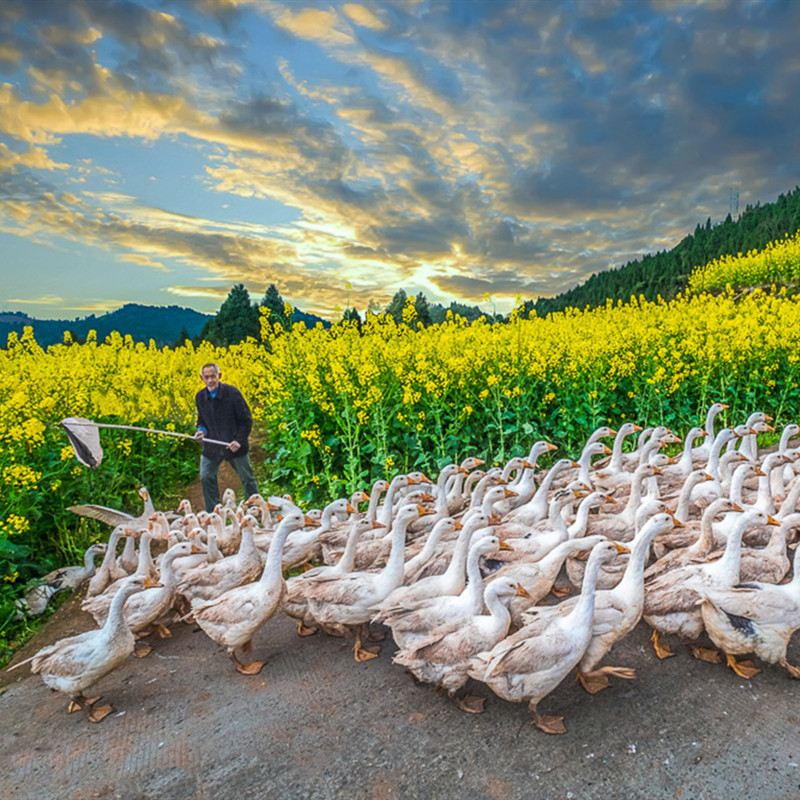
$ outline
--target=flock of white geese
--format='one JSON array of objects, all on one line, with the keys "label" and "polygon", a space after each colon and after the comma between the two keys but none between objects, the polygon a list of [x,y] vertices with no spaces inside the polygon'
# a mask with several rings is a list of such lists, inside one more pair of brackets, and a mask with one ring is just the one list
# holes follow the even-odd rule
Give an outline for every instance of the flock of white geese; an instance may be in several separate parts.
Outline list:
[{"label": "flock of white geese", "polygon": [[[256,632],[280,610],[296,620],[299,634],[355,635],[355,660],[375,658],[377,622],[389,628],[399,649],[393,659],[417,679],[445,690],[465,712],[483,711],[483,699],[461,692],[471,677],[506,700],[528,703],[535,726],[548,733],[564,733],[563,717],[541,714],[538,705],[575,667],[582,686],[592,694],[608,686],[610,677],[634,679],[631,667],[599,665],[615,644],[645,618],[659,658],[673,654],[663,637],[685,639],[695,657],[727,663],[738,675],[749,678],[760,670],[736,656],[750,653],[800,679],[800,669],[786,661],[787,645],[800,623],[800,561],[789,558],[799,530],[800,448],[790,447],[799,425],[787,425],[774,452],[759,453],[757,435],[772,429],[768,415],[754,412],[742,425],[715,430],[715,416],[727,406],[718,402],[709,409],[704,426],[688,431],[679,456],[669,458],[661,449],[681,440],[666,427],[641,428],[633,423],[595,429],[576,461],[564,457],[545,470],[536,461],[555,446],[537,441],[526,456],[489,470],[476,457],[443,467],[435,482],[420,472],[401,475],[306,514],[288,498],[252,496],[239,505],[229,490],[214,513],[194,512],[186,499],[172,515],[156,510],[144,489],[145,511],[137,518],[92,505],[72,509],[115,525],[107,545],[89,548],[84,566],[72,568],[67,586],[90,580],[84,607],[101,627],[43,648],[28,661],[47,685],[71,696],[70,710],[85,709],[91,722],[103,719],[113,708],[83,693],[128,657],[150,651],[139,639],[148,632],[169,636],[168,624],[190,620],[225,649],[239,673],[256,675],[264,662],[242,660]],[[288,569],[321,563],[286,579]],[[38,594],[49,598],[47,581]]]}]

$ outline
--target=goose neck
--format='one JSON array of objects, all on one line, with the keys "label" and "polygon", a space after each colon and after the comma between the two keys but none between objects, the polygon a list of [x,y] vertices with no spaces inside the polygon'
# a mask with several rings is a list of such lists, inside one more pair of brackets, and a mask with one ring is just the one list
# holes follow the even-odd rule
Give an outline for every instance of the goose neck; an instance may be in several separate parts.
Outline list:
[{"label": "goose neck", "polygon": [[102,628],[105,635],[109,638],[111,638],[123,631],[129,631],[124,618],[124,605],[129,598],[138,591],[138,587],[136,587],[130,583],[124,583],[114,596],[110,606],[108,616]]},{"label": "goose neck", "polygon": [[726,585],[734,585],[738,580],[742,543],[742,537],[745,531],[750,524],[750,520],[746,514],[743,519],[739,520],[737,525],[729,535],[722,556],[707,567],[707,571]]}]

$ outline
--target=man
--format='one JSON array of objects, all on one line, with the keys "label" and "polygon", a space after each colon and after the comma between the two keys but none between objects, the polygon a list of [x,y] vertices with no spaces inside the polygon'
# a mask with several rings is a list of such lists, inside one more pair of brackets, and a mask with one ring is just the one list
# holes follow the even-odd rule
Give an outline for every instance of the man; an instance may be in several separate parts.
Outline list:
[{"label": "man", "polygon": [[[246,497],[259,492],[248,454],[249,448],[248,438],[252,427],[252,417],[251,412],[242,394],[236,387],[221,382],[221,372],[216,363],[206,363],[201,369],[200,375],[206,387],[197,393],[195,400],[197,411],[197,428],[195,439],[203,443],[200,465],[200,475],[206,511],[211,512],[220,501],[220,495],[217,477],[220,464],[224,458],[235,468],[242,482]],[[205,438],[230,442],[227,446],[205,442]]]}]

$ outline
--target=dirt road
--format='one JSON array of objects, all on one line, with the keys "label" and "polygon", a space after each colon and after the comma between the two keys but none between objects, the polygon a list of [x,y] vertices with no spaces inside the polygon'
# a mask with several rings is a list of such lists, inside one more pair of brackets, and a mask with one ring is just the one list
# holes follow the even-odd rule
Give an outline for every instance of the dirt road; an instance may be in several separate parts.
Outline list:
[{"label": "dirt road", "polygon": [[[563,798],[688,798],[718,800],[725,797],[792,798],[800,797],[800,685],[772,667],[747,682],[723,667],[693,660],[684,649],[662,663],[654,655],[643,623],[616,648],[612,663],[637,667],[637,678],[590,697],[570,678],[542,703],[544,713],[565,713],[568,733],[549,737],[528,724],[528,709],[498,699],[480,684],[473,687],[488,698],[484,715],[468,715],[426,686],[418,686],[390,659],[395,646],[388,640],[379,659],[357,665],[345,641],[320,635],[299,639],[290,620],[278,616],[259,632],[254,643],[254,657],[268,659],[260,676],[237,675],[224,653],[193,626],[177,625],[172,639],[154,641],[155,649],[146,659],[131,659],[97,686],[117,711],[97,726],[88,724],[80,713],[67,715],[65,697],[49,690],[24,668],[0,676],[5,689],[0,699],[4,768],[0,776],[0,797],[18,800],[116,798],[127,800],[245,800],[249,798],[536,798],[540,800]],[[73,601],[65,605],[19,659],[50,640],[91,625]],[[800,661],[800,649],[794,641],[789,659]]]}]

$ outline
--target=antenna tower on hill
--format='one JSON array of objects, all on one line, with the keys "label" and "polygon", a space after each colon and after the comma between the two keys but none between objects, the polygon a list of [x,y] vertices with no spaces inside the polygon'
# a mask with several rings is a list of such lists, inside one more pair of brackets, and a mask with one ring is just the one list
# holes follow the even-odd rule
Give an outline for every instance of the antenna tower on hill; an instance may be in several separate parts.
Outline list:
[{"label": "antenna tower on hill", "polygon": [[738,219],[739,215],[739,185],[737,184],[730,189],[729,212],[732,219]]}]

